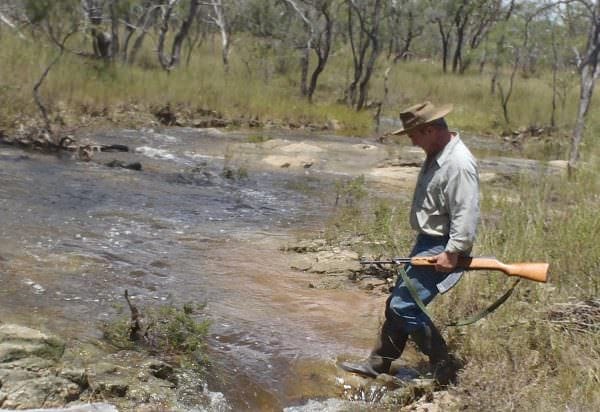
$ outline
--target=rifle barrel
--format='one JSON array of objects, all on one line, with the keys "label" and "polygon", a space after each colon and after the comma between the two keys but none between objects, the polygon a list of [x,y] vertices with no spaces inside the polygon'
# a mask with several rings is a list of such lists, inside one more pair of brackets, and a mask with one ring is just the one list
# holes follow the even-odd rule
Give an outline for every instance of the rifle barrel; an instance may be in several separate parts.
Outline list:
[{"label": "rifle barrel", "polygon": [[381,260],[360,260],[360,264],[394,264],[409,263],[411,262],[411,258],[391,258],[393,259]]}]

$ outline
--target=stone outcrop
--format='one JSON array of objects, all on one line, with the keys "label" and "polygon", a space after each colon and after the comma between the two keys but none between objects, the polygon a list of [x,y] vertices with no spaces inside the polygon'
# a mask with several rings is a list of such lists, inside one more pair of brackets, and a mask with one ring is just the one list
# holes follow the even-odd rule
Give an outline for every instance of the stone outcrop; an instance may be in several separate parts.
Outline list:
[{"label": "stone outcrop", "polygon": [[6,324],[0,326],[0,407],[11,409],[24,409],[28,408],[62,406],[69,402],[77,400],[82,392],[88,386],[82,370],[62,370],[59,362],[65,350],[65,343],[58,337],[22,326]]},{"label": "stone outcrop", "polygon": [[[12,324],[0,325],[0,410],[39,410],[61,412],[108,412],[142,410],[182,410],[170,407],[178,402],[178,391],[192,388],[197,395],[193,403],[198,404],[208,396],[202,382],[188,376],[185,382],[181,382],[180,371],[165,361],[151,357],[141,351],[129,351],[125,350],[109,353],[94,344],[78,344],[74,347],[69,347],[59,337],[26,327]],[[106,400],[111,403],[93,403]]]}]

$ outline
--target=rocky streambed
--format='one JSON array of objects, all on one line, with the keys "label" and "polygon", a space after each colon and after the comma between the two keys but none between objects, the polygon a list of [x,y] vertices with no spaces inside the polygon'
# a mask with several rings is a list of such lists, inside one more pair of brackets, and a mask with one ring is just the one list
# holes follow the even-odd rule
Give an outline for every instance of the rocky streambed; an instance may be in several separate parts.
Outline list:
[{"label": "rocky streambed", "polygon": [[[268,131],[246,133],[192,128],[99,131],[75,137],[80,142],[128,146],[129,152],[95,152],[83,159],[76,151],[51,156],[10,146],[0,146],[1,257],[0,262],[0,407],[5,408],[32,408],[82,405],[123,410],[277,410],[300,411],[377,410],[404,396],[427,405],[452,402],[450,394],[434,393],[417,385],[399,389],[395,381],[372,382],[344,374],[334,366],[338,357],[366,355],[378,324],[389,280],[361,275],[352,246],[334,245],[318,240],[336,201],[336,182],[363,176],[370,190],[392,199],[408,199],[422,159],[421,152],[407,146],[337,136]],[[127,288],[135,305],[143,311],[159,306],[180,307],[190,302],[203,307],[200,317],[211,321],[208,343],[209,369],[202,374],[161,354],[138,347],[118,349],[103,339],[102,325],[129,314],[122,296]],[[482,160],[482,179],[491,179],[521,170],[560,171],[560,165],[542,166],[537,162],[506,157],[500,147],[497,153]],[[113,167],[139,163],[139,168]]]}]

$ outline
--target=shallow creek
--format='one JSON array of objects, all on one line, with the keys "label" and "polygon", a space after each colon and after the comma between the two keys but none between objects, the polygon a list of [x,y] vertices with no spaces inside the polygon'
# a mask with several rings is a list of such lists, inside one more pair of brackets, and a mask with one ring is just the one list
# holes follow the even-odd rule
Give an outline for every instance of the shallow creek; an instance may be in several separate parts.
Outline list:
[{"label": "shallow creek", "polygon": [[[100,322],[112,319],[123,302],[123,292],[126,288],[140,307],[157,303],[206,303],[205,313],[212,319],[210,343],[216,377],[209,385],[211,390],[222,392],[233,410],[278,410],[314,399],[339,398],[343,392],[335,362],[339,355],[360,356],[367,354],[380,318],[385,297],[367,296],[364,291],[345,289],[323,290],[308,287],[318,275],[291,269],[289,256],[279,248],[301,236],[321,230],[335,200],[334,182],[366,173],[376,189],[396,181],[395,196],[409,196],[419,155],[414,151],[376,144],[371,141],[327,136],[287,135],[262,143],[248,143],[248,135],[196,129],[171,129],[163,130],[123,130],[78,137],[104,144],[128,144],[130,153],[98,153],[91,162],[82,162],[69,155],[53,156],[0,146],[0,319],[46,329],[67,338],[84,341],[100,338]],[[376,166],[403,149],[410,155],[401,167],[409,171],[396,176],[383,173]],[[142,163],[143,171],[107,167],[104,163],[114,160]]]}]

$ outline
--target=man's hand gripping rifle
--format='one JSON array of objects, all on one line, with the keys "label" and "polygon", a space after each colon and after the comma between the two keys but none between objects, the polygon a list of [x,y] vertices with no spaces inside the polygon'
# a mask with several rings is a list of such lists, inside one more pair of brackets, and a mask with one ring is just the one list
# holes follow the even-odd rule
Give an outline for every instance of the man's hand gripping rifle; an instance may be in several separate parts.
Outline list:
[{"label": "man's hand gripping rifle", "polygon": [[[549,263],[523,263],[505,264],[494,258],[482,257],[459,257],[458,261],[457,268],[468,270],[497,270],[502,272],[509,276],[516,276],[525,279],[540,282],[547,282]],[[361,260],[360,263],[364,265],[371,264],[379,265],[384,264],[394,264],[398,265],[403,264],[410,263],[415,266],[425,265],[432,266],[435,264],[430,257],[417,256],[410,258],[401,258],[397,257],[386,260]]]}]

